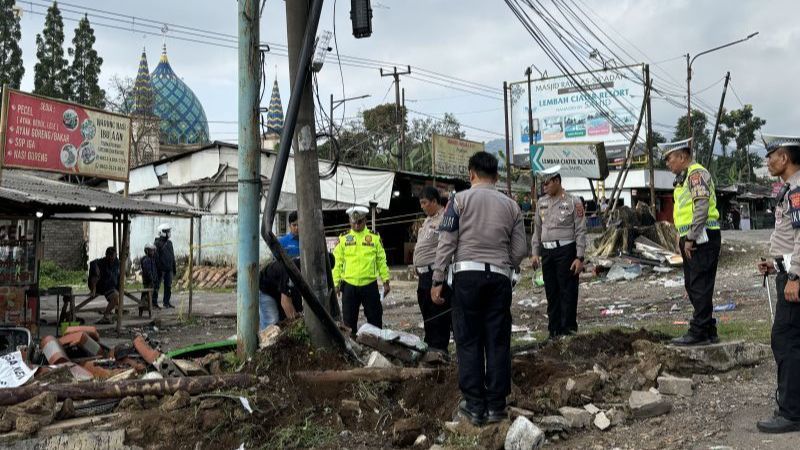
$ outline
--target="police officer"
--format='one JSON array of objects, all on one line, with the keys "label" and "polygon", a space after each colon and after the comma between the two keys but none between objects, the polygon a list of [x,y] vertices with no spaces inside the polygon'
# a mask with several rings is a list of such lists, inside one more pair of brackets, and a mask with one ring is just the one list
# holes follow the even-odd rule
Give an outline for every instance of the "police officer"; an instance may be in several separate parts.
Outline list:
[{"label": "police officer", "polygon": [[453,274],[452,322],[459,368],[459,386],[464,399],[459,405],[460,412],[475,425],[497,422],[507,419],[506,396],[511,392],[511,320],[512,278],[513,272],[527,255],[527,246],[522,213],[516,202],[495,189],[498,175],[497,160],[492,154],[482,151],[470,157],[468,165],[471,188],[451,196],[442,221],[434,268],[431,297],[434,302],[442,303],[445,275],[449,265]]},{"label": "police officer", "polygon": [[158,279],[155,284],[153,299],[153,306],[158,310],[158,296],[159,286],[163,281],[163,304],[164,308],[175,308],[171,303],[171,292],[173,279],[176,274],[176,261],[172,241],[170,240],[171,234],[171,226],[167,224],[161,224],[158,228],[158,236],[153,243],[156,248],[156,264],[158,271]]},{"label": "police officer", "polygon": [[757,422],[758,430],[767,433],[782,433],[800,430],[800,249],[800,195],[800,137],[765,136],[763,138],[767,151],[766,160],[770,175],[779,177],[784,184],[776,199],[775,218],[775,228],[770,240],[770,255],[774,260],[757,263],[760,273],[776,272],[777,301],[771,337],[771,345],[777,365],[777,388],[776,399],[778,406],[772,418]]},{"label": "police officer", "polygon": [[684,285],[694,309],[689,329],[685,335],[671,340],[674,345],[700,345],[718,342],[716,322],[712,317],[715,280],[721,243],[719,213],[717,209],[714,183],[709,172],[691,158],[691,138],[683,141],[659,145],[667,166],[676,176],[674,183],[674,206],[673,215],[674,223],[680,237],[679,244],[683,259]]},{"label": "police officer", "polygon": [[560,165],[539,172],[544,176],[543,187],[545,195],[538,200],[534,222],[535,227],[532,239],[532,264],[535,269],[541,262],[548,307],[548,329],[550,339],[577,332],[577,310],[579,283],[579,275],[583,269],[586,239],[585,211],[582,200],[567,193],[561,186]]},{"label": "police officer", "polygon": [[362,304],[368,324],[382,328],[382,307],[377,282],[378,276],[383,282],[384,297],[390,292],[389,273],[384,249],[379,235],[366,229],[366,216],[370,210],[361,206],[355,206],[346,210],[351,226],[351,230],[341,235],[338,243],[334,250],[335,263],[332,271],[333,281],[338,296],[341,292],[343,320],[354,336],[357,330],[359,309]]},{"label": "police officer", "polygon": [[443,209],[438,189],[432,186],[426,186],[420,195],[420,206],[427,217],[418,232],[413,258],[413,264],[419,279],[417,293],[418,303],[423,317],[425,334],[425,341],[430,348],[447,353],[450,338],[451,320],[450,290],[445,287],[442,295],[444,302],[440,304],[434,303],[431,299],[432,277],[439,237],[439,229],[443,216]]}]

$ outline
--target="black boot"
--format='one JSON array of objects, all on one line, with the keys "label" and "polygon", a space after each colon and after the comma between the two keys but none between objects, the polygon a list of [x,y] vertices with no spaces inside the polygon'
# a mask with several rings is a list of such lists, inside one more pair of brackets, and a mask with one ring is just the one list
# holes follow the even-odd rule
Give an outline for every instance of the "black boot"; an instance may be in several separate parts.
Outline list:
[{"label": "black boot", "polygon": [[459,404],[459,413],[469,420],[472,424],[476,426],[480,426],[484,424],[486,419],[484,411],[480,411],[471,409],[467,406],[467,400],[462,400]]},{"label": "black boot", "polygon": [[775,434],[800,431],[800,421],[796,421],[790,420],[778,415],[776,415],[768,419],[757,422],[757,426],[758,430],[764,433],[771,433]]},{"label": "black boot", "polygon": [[697,336],[690,333],[688,333],[680,337],[671,340],[671,344],[678,346],[689,346],[706,345],[710,343],[709,339],[704,337]]}]

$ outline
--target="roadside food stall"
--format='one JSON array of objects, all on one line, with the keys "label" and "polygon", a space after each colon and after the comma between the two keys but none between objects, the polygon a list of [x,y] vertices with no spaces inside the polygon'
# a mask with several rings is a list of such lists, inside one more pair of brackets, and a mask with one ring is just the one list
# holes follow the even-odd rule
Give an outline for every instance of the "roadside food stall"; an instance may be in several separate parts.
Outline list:
[{"label": "roadside food stall", "polygon": [[57,311],[57,323],[65,319],[74,319],[75,313],[96,297],[91,295],[78,304],[70,286],[47,291],[39,290],[39,269],[43,253],[42,238],[42,221],[94,221],[112,223],[114,232],[112,245],[118,250],[121,276],[119,291],[122,307],[117,309],[117,330],[121,329],[124,299],[132,294],[125,295],[126,264],[129,256],[130,216],[142,214],[185,217],[190,220],[193,229],[195,213],[184,207],[128,198],[122,195],[53,179],[61,176],[45,173],[52,172],[76,178],[97,178],[128,182],[131,122],[128,117],[4,88],[2,107],[0,111],[0,326],[0,353],[6,348],[14,349],[38,334],[42,295],[56,295],[57,302],[64,301],[64,307]]}]

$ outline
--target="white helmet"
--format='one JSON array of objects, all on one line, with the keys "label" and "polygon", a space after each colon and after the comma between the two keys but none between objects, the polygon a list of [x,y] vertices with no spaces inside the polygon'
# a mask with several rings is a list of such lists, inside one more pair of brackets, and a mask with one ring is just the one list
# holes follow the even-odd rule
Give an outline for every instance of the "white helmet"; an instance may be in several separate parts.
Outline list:
[{"label": "white helmet", "polygon": [[171,230],[171,226],[167,224],[162,224],[158,226],[158,233],[159,237],[163,237],[167,236],[170,232]]}]

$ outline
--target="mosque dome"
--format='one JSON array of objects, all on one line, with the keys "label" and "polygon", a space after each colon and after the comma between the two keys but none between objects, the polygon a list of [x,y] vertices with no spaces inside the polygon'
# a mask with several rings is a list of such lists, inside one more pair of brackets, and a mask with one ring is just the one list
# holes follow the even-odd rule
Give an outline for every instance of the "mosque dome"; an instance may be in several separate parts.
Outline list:
[{"label": "mosque dome", "polygon": [[203,106],[193,92],[175,73],[171,67],[167,57],[165,45],[158,65],[150,75],[150,81],[154,96],[153,111],[160,119],[160,141],[165,144],[203,144],[209,142],[209,129],[206,115]]}]

